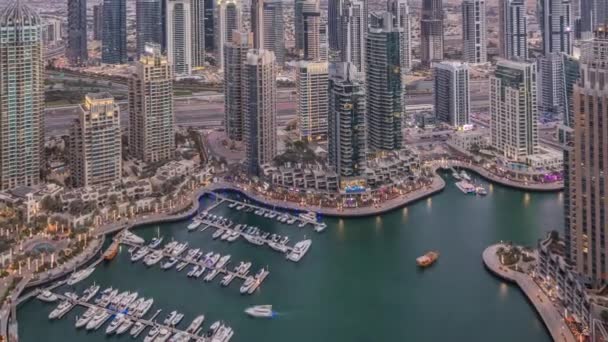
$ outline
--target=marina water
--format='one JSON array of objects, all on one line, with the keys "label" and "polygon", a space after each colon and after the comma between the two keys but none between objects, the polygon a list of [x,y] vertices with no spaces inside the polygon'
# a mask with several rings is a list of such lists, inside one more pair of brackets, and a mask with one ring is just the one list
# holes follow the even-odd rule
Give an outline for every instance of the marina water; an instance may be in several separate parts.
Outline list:
[{"label": "marina water", "polygon": [[[485,247],[500,240],[532,245],[549,230],[563,228],[562,194],[529,193],[483,183],[490,191],[486,197],[462,194],[448,175],[446,191],[407,207],[376,217],[353,219],[323,218],[329,227],[320,235],[309,227],[299,228],[231,209],[224,203],[212,212],[230,218],[236,223],[246,223],[270,232],[289,236],[292,243],[306,237],[314,240],[309,253],[298,263],[289,262],[280,254],[267,247],[254,246],[241,239],[232,244],[210,238],[214,230],[186,232],[188,221],[139,228],[134,232],[148,240],[159,234],[170,240],[189,241],[190,247],[232,255],[231,266],[241,261],[252,261],[252,273],[268,265],[271,274],[253,296],[241,296],[238,291],[241,281],[235,281],[227,288],[220,286],[220,277],[210,283],[185,277],[188,269],[178,273],[174,270],[163,271],[157,266],[148,268],[142,263],[131,263],[125,245],[113,261],[100,264],[92,276],[73,287],[80,292],[94,282],[103,286],[138,292],[140,296],[153,297],[156,301],[149,315],[160,308],[159,322],[171,311],[177,310],[186,315],[180,326],[187,326],[198,314],[206,314],[204,329],[217,320],[223,320],[236,331],[231,341],[297,342],[326,341],[366,342],[387,341],[550,341],[549,335],[533,308],[518,289],[495,278],[484,269],[480,256]],[[48,341],[80,341],[133,340],[129,335],[107,337],[103,328],[92,332],[74,329],[75,318],[86,310],[80,306],[74,309],[61,320],[49,321],[47,315],[57,305],[31,300],[19,307],[18,314],[20,340],[25,342]],[[271,303],[278,316],[268,320],[251,319],[242,312],[246,307]],[[416,267],[415,258],[429,250],[437,250],[442,254],[435,265],[423,270]]]}]

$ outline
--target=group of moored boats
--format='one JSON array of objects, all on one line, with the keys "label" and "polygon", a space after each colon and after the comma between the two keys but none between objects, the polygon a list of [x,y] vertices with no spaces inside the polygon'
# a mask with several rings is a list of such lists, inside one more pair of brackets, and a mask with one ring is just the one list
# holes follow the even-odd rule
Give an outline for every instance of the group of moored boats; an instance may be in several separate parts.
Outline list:
[{"label": "group of moored boats", "polygon": [[453,169],[452,176],[459,181],[455,183],[460,190],[466,194],[474,194],[478,195],[483,196],[487,195],[487,190],[483,186],[479,185],[475,185],[471,182],[472,180],[470,176],[463,170],[459,173]]},{"label": "group of moored boats", "polygon": [[295,216],[272,209],[259,208],[250,206],[244,203],[237,202],[233,202],[227,207],[249,212],[253,211],[256,215],[270,219],[274,219],[282,223],[291,225],[296,223],[297,221],[301,221],[297,226],[301,228],[304,227],[309,223],[314,225],[315,231],[320,232],[324,231],[327,226],[324,222],[317,222],[317,214],[313,212],[300,213],[298,216]]},{"label": "group of moored boats", "polygon": [[202,221],[208,225],[212,225],[218,229],[213,233],[212,238],[230,241],[234,237],[243,236],[244,239],[253,245],[262,246],[266,244],[271,248],[279,252],[287,254],[287,259],[297,262],[304,256],[310,247],[312,241],[308,239],[299,242],[292,248],[288,247],[289,237],[263,231],[257,227],[244,224],[235,224],[230,220],[221,216],[206,213],[199,216]]},{"label": "group of moored boats", "polygon": [[268,275],[269,271],[263,268],[257,272],[254,276],[248,276],[245,280],[240,288],[240,294],[251,294],[255,292],[255,291]]},{"label": "group of moored boats", "polygon": [[[241,262],[230,271],[228,265],[231,259],[231,255],[222,255],[212,251],[205,253],[199,248],[194,248],[188,249],[188,242],[181,243],[177,241],[172,241],[164,245],[162,249],[154,249],[161,245],[156,241],[162,241],[162,236],[148,245],[131,249],[131,261],[135,262],[143,259],[144,264],[151,266],[160,262],[161,269],[166,270],[174,268],[179,272],[190,266],[187,275],[190,278],[199,278],[204,275],[203,280],[206,282],[212,282],[216,277],[222,273],[224,274],[220,283],[223,286],[228,286],[236,277],[246,278],[252,265],[252,262]],[[164,257],[165,261],[161,262]],[[247,291],[251,288],[248,286]],[[258,273],[261,274],[263,270]]]},{"label": "group of moored boats", "polygon": [[[81,316],[76,317],[75,327],[90,330],[97,330],[107,322],[110,321],[105,330],[107,335],[121,335],[128,332],[134,338],[138,336],[147,328],[152,326],[144,341],[150,342],[162,342],[166,341],[179,342],[185,342],[193,339],[197,341],[228,342],[234,334],[233,329],[218,321],[212,324],[209,330],[200,335],[205,316],[201,315],[197,316],[185,330],[180,331],[175,328],[183,319],[184,315],[176,311],[170,312],[164,320],[162,325],[142,319],[149,311],[154,303],[152,298],[147,299],[142,297],[138,297],[138,293],[126,291],[119,293],[118,289],[107,288],[100,292],[100,296],[94,300],[94,305],[87,303],[99,294],[100,286],[93,284],[83,292],[81,296],[71,293],[64,294],[65,299],[49,314],[49,319],[57,319],[61,318],[79,303],[89,308]],[[42,290],[36,298],[46,302],[53,302],[58,300],[59,296],[47,290]],[[150,320],[154,319],[162,310],[158,310]]]}]

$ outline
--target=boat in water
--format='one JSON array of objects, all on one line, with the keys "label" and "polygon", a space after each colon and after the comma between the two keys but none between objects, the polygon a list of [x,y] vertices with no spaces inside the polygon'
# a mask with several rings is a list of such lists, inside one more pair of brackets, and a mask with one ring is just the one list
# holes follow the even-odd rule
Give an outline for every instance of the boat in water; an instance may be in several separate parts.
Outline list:
[{"label": "boat in water", "polygon": [[119,242],[120,241],[116,240],[112,242],[112,243],[103,255],[104,259],[108,261],[113,260],[116,256],[118,254],[119,248]]},{"label": "boat in water", "polygon": [[159,327],[155,325],[148,333],[148,335],[144,338],[144,342],[151,342],[159,335],[160,331],[160,327]]},{"label": "boat in water", "polygon": [[193,231],[199,227],[202,223],[202,222],[198,220],[194,220],[187,226],[187,230],[189,231]]},{"label": "boat in water", "polygon": [[427,267],[431,265],[437,260],[439,256],[439,252],[435,251],[430,251],[423,255],[415,259],[418,266],[423,267]]},{"label": "boat in water", "polygon": [[250,316],[256,318],[270,318],[274,316],[274,312],[272,310],[272,305],[256,305],[258,306],[253,306],[248,308],[244,310],[245,313]]},{"label": "boat in water", "polygon": [[91,268],[86,268],[79,271],[73,273],[67,281],[67,285],[71,286],[85,279],[93,273],[95,269],[94,267],[89,267]]},{"label": "boat in water", "polygon": [[36,298],[44,302],[49,302],[49,303],[57,301],[58,297],[53,293],[52,292],[47,290],[44,290],[39,293]]},{"label": "boat in water", "polygon": [[240,292],[241,294],[245,294],[248,292],[250,288],[255,282],[256,281],[254,277],[248,276],[240,288]]},{"label": "boat in water", "polygon": [[162,237],[154,237],[148,245],[148,246],[150,249],[154,249],[158,247],[163,241],[164,237],[160,236]]},{"label": "boat in water", "polygon": [[312,243],[313,242],[309,239],[305,240],[303,240],[295,244],[291,252],[286,255],[287,259],[295,262],[299,262],[303,256],[307,253]]},{"label": "boat in water", "polygon": [[460,174],[462,178],[463,179],[469,182],[471,181],[471,177],[469,176],[465,170],[462,170]]},{"label": "boat in water", "polygon": [[157,263],[163,258],[163,254],[162,251],[158,250],[154,252],[150,254],[149,254],[145,257],[144,262],[146,266],[151,266]]},{"label": "boat in water", "polygon": [[454,184],[464,193],[467,194],[475,194],[475,186],[467,181],[465,180],[461,181]]},{"label": "boat in water", "polygon": [[134,253],[131,256],[131,262],[135,262],[140,260],[146,256],[150,251],[150,249],[146,247],[142,247],[142,248],[138,250]]},{"label": "boat in water", "polygon": [[300,213],[298,216],[302,219],[309,221],[315,222],[317,218],[317,214],[315,212],[309,211],[305,213]]},{"label": "boat in water", "polygon": [[322,222],[321,223],[315,224],[315,226],[314,230],[319,233],[324,231],[327,227],[326,223]]},{"label": "boat in water", "polygon": [[200,327],[203,324],[205,317],[204,315],[199,315],[194,319],[185,331],[190,334],[194,334]]},{"label": "boat in water", "polygon": [[80,317],[77,317],[76,321],[75,326],[77,329],[86,326],[87,323],[98,313],[98,309],[94,307],[90,307],[92,308],[87,309],[84,314]]},{"label": "boat in water", "polygon": [[83,295],[78,299],[84,302],[87,302],[93,298],[98,292],[101,286],[94,284],[88,288],[84,290]]},{"label": "boat in water", "polygon": [[129,243],[137,245],[142,245],[145,241],[144,239],[127,230],[125,230],[122,235],[122,240]]},{"label": "boat in water", "polygon": [[87,324],[86,327],[87,330],[95,330],[97,329],[107,321],[111,316],[111,314],[105,310],[99,310]]},{"label": "boat in water", "polygon": [[477,195],[484,196],[488,194],[487,190],[481,186],[477,186],[475,190]]},{"label": "boat in water", "polygon": [[48,317],[50,319],[56,319],[60,318],[73,308],[74,305],[70,302],[68,301],[63,301],[52,311],[50,313]]}]

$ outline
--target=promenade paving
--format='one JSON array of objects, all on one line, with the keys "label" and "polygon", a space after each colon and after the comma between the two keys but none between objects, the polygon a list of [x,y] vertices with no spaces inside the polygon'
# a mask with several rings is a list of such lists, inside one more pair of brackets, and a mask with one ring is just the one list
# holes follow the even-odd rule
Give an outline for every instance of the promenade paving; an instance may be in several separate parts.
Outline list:
[{"label": "promenade paving", "polygon": [[554,341],[571,342],[576,342],[576,338],[565,323],[560,311],[528,274],[511,270],[501,265],[496,253],[499,247],[506,247],[506,245],[496,244],[485,249],[482,254],[482,258],[485,265],[489,270],[497,276],[516,284],[533,305],[542,319],[550,333]]}]

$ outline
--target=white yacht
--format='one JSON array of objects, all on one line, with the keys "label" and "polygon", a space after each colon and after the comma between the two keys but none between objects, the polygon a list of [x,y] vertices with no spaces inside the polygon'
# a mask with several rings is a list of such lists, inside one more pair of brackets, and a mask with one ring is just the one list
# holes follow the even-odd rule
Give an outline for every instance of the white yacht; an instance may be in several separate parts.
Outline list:
[{"label": "white yacht", "polygon": [[166,341],[171,337],[172,333],[172,332],[165,328],[160,328],[159,332],[155,339],[152,341],[157,342],[164,342]]},{"label": "white yacht", "polygon": [[84,302],[87,302],[93,298],[98,292],[101,286],[94,284],[88,288],[84,290],[83,295],[78,299]]},{"label": "white yacht", "polygon": [[198,220],[193,220],[187,227],[187,229],[188,231],[192,231],[198,228],[202,223],[202,222]]},{"label": "white yacht", "polygon": [[240,265],[234,270],[240,275],[245,275],[250,268],[252,264],[251,262],[241,262]]},{"label": "white yacht", "polygon": [[231,255],[226,255],[222,257],[221,257],[215,266],[216,268],[220,268],[220,269],[226,265],[229,261],[231,259]]},{"label": "white yacht", "polygon": [[212,238],[215,239],[216,239],[220,237],[224,234],[224,229],[219,228],[213,233]]},{"label": "white yacht", "polygon": [[111,317],[111,314],[105,310],[99,310],[87,324],[86,327],[87,330],[95,330],[99,328],[106,321]]},{"label": "white yacht", "polygon": [[255,245],[259,245],[260,246],[265,244],[264,240],[258,236],[251,235],[249,234],[245,234],[244,236],[247,241]]},{"label": "white yacht", "polygon": [[269,247],[277,251],[285,253],[288,250],[286,245],[280,244],[279,242],[275,242],[271,241],[272,242],[268,242]]},{"label": "white yacht", "polygon": [[163,323],[166,325],[170,325],[173,320],[178,314],[178,312],[176,311],[172,311],[166,318]]},{"label": "white yacht", "polygon": [[309,239],[298,242],[292,249],[291,253],[287,254],[287,259],[296,262],[300,261],[303,256],[307,253],[311,245],[312,241]]},{"label": "white yacht", "polygon": [[234,279],[236,275],[233,273],[227,273],[222,279],[220,283],[223,286],[228,286],[233,279]]},{"label": "white yacht", "polygon": [[159,335],[160,331],[160,327],[159,327],[155,325],[148,333],[148,335],[144,338],[144,342],[151,342]]},{"label": "white yacht", "polygon": [[160,236],[162,237],[154,237],[148,245],[148,246],[150,249],[154,249],[158,247],[162,242],[164,238],[164,237]]},{"label": "white yacht", "polygon": [[169,253],[179,244],[177,241],[172,241],[168,243],[163,247],[163,252],[168,254]]},{"label": "white yacht", "polygon": [[250,276],[248,277],[247,277],[243,284],[240,288],[240,293],[243,294],[244,294],[248,292],[250,287],[255,283],[255,278],[254,278]]},{"label": "white yacht", "polygon": [[116,331],[117,336],[118,335],[121,335],[127,331],[133,326],[134,322],[133,320],[127,318],[124,321]]},{"label": "white yacht", "polygon": [[140,321],[139,321],[134,324],[130,331],[130,335],[134,338],[136,338],[146,327],[146,325]]},{"label": "white yacht", "polygon": [[60,318],[70,310],[72,309],[74,305],[71,302],[67,301],[62,301],[57,307],[57,308],[50,312],[49,316],[49,319],[53,319]]},{"label": "white yacht", "polygon": [[109,335],[115,333],[116,331],[122,324],[126,319],[124,315],[118,313],[115,317],[107,327],[105,332]]},{"label": "white yacht", "polygon": [[156,251],[146,256],[146,258],[144,260],[145,265],[148,266],[152,266],[159,262],[163,257],[163,255],[162,251]]},{"label": "white yacht", "polygon": [[170,323],[171,326],[176,326],[180,323],[184,316],[185,315],[181,313],[177,313],[174,317]]},{"label": "white yacht", "polygon": [[198,330],[203,323],[205,318],[205,316],[203,315],[199,315],[194,319],[185,331],[188,333],[193,334]]},{"label": "white yacht", "polygon": [[85,326],[96,314],[98,309],[94,307],[90,307],[92,308],[87,309],[81,317],[77,317],[77,319],[75,325],[76,328],[80,328]]},{"label": "white yacht", "polygon": [[176,257],[182,254],[188,247],[188,243],[186,241],[185,243],[179,244],[172,250],[171,254]]},{"label": "white yacht", "polygon": [[205,276],[204,280],[205,282],[209,282],[213,280],[219,273],[219,269],[215,268]]},{"label": "white yacht", "polygon": [[259,318],[269,318],[273,317],[274,313],[272,310],[272,305],[259,305],[251,307],[250,307],[244,310],[244,312],[248,315],[252,317]]},{"label": "white yacht", "polygon": [[166,270],[168,270],[172,268],[178,261],[179,260],[173,257],[168,260],[161,265],[161,269]]},{"label": "white yacht", "polygon": [[471,181],[471,177],[467,174],[465,170],[462,170],[460,174],[463,179],[470,182]]},{"label": "white yacht", "polygon": [[154,299],[152,298],[151,298],[142,303],[136,310],[134,314],[137,317],[143,317],[150,309],[154,303]]},{"label": "white yacht", "polygon": [[135,262],[140,260],[146,256],[150,251],[147,247],[142,247],[142,248],[138,250],[138,251],[131,255],[131,262]]},{"label": "white yacht", "polygon": [[71,286],[85,279],[93,273],[95,269],[94,267],[89,267],[91,268],[86,268],[79,271],[73,273],[67,281],[67,285]]},{"label": "white yacht", "polygon": [[142,245],[145,241],[144,239],[127,230],[126,229],[122,235],[123,242],[124,241],[129,242],[133,244],[140,245]]},{"label": "white yacht", "polygon": [[315,224],[315,226],[314,230],[319,233],[324,231],[325,230],[327,226],[326,223],[322,222],[320,223]]},{"label": "white yacht", "polygon": [[305,213],[300,213],[298,216],[303,219],[309,221],[315,222],[317,217],[317,214],[314,212],[310,211]]},{"label": "white yacht", "polygon": [[230,235],[227,239],[228,242],[234,242],[236,240],[240,237],[240,235],[238,231],[232,231]]},{"label": "white yacht", "polygon": [[54,302],[58,299],[57,295],[56,295],[50,291],[46,290],[44,290],[40,292],[40,293],[36,298],[42,301],[47,302]]},{"label": "white yacht", "polygon": [[226,229],[224,233],[221,235],[220,239],[224,241],[228,239],[232,234],[232,231],[228,229]]}]

